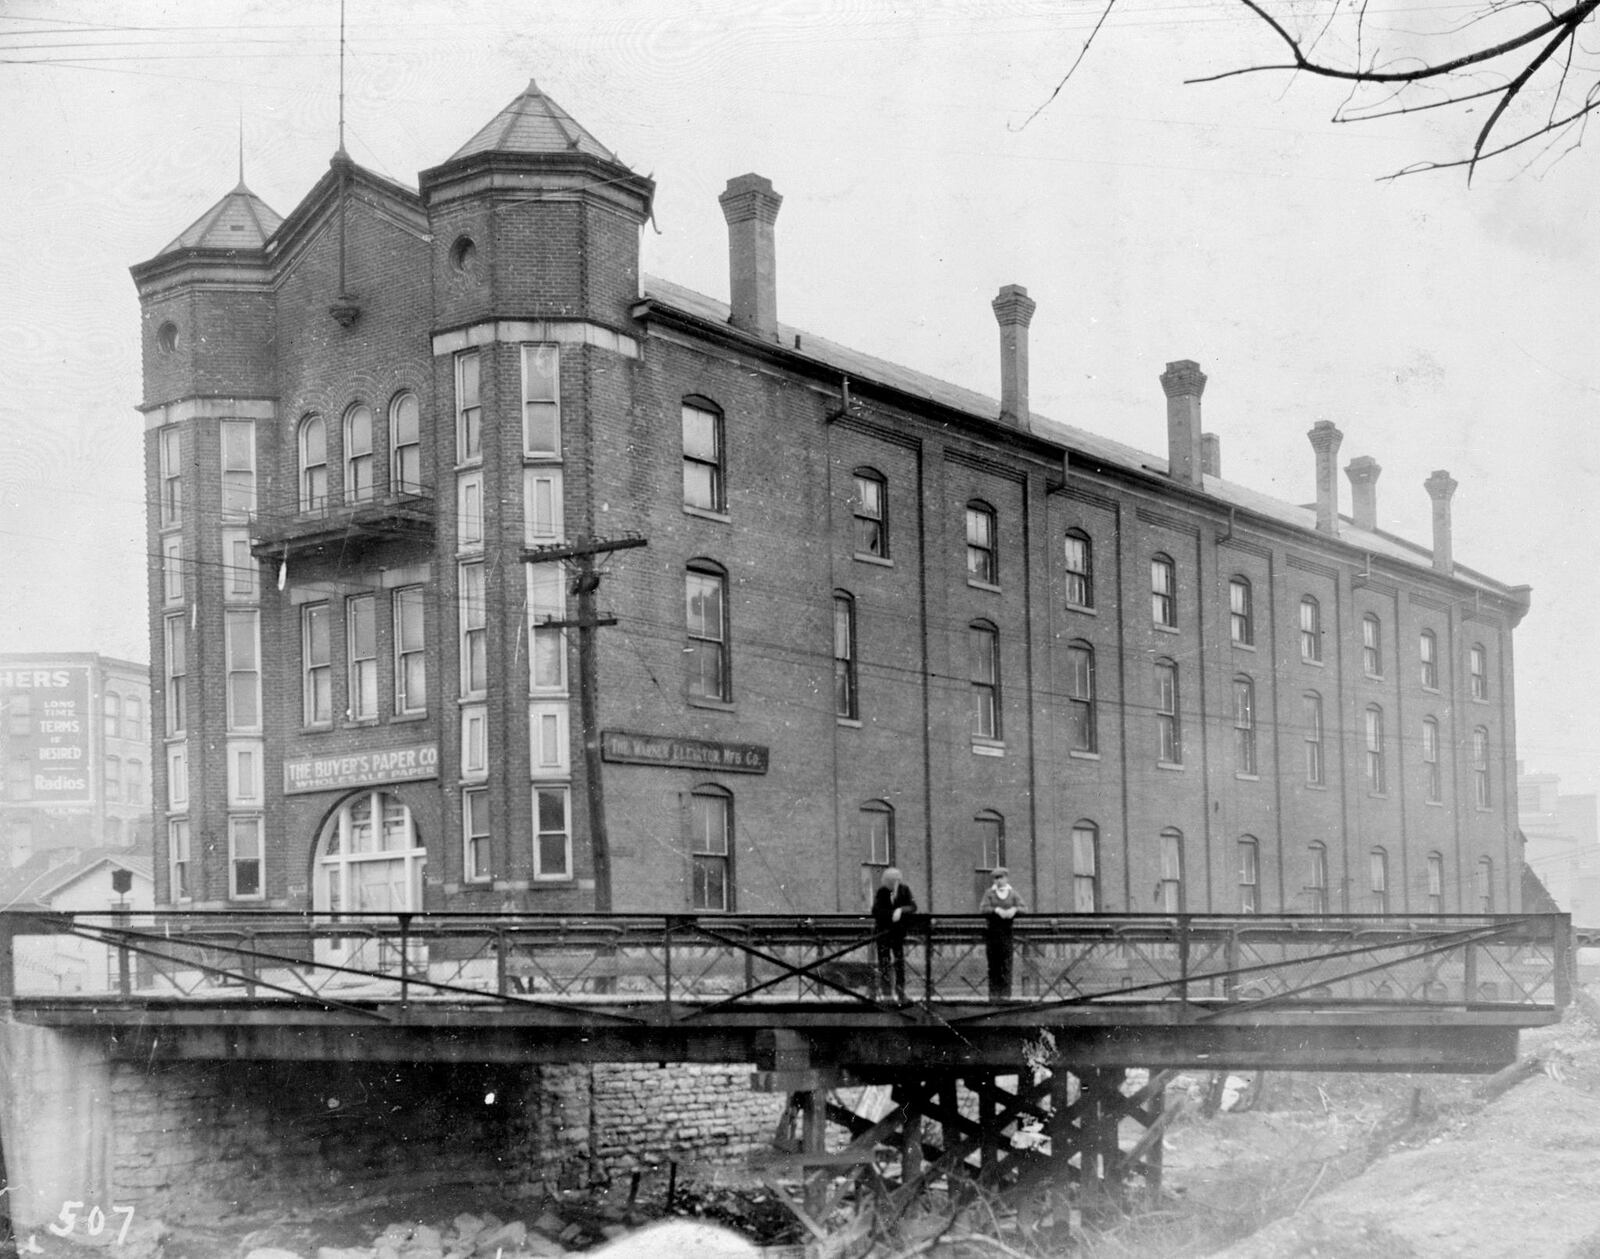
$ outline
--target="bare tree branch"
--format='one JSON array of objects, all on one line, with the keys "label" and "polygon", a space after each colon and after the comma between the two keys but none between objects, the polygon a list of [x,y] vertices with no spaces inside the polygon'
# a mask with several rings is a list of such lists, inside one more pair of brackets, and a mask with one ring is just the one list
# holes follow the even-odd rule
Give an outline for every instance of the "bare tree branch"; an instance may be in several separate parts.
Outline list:
[{"label": "bare tree branch", "polygon": [[1023,129],[1056,98],[1082,62],[1111,12],[1116,0],[1107,0],[1105,7],[1081,48],[1077,56],[1048,98],[1035,109],[1021,125],[1012,129],[1017,132]]}]

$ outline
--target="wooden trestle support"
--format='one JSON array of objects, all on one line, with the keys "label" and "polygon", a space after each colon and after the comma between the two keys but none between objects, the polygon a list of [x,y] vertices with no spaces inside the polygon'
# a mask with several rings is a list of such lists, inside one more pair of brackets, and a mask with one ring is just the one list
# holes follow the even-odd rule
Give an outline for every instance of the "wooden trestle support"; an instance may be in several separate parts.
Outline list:
[{"label": "wooden trestle support", "polygon": [[[1177,1112],[1164,1110],[1164,1091],[1174,1072],[1152,1072],[1140,1088],[1130,1088],[1126,1068],[1018,1067],[1008,1071],[987,1067],[845,1075],[838,1070],[806,1068],[756,1072],[753,1087],[789,1095],[771,1147],[754,1161],[767,1185],[787,1206],[811,1237],[814,1253],[832,1253],[829,1221],[842,1206],[870,1207],[880,1225],[898,1220],[925,1192],[939,1186],[955,1203],[979,1189],[1011,1202],[1033,1219],[1053,1219],[1062,1232],[1072,1210],[1093,1221],[1160,1196],[1163,1134]],[[850,1095],[879,1102],[863,1114],[845,1099]],[[1121,1145],[1125,1121],[1137,1135],[1129,1147]]]}]

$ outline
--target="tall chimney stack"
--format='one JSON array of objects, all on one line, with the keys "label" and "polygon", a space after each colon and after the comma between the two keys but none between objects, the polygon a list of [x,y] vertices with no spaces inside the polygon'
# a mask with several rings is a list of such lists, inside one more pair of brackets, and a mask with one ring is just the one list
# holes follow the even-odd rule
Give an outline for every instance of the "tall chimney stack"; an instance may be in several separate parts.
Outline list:
[{"label": "tall chimney stack", "polygon": [[1381,467],[1371,456],[1361,456],[1352,460],[1346,467],[1345,472],[1352,485],[1352,515],[1355,527],[1369,532],[1376,531],[1376,483],[1381,473]]},{"label": "tall chimney stack", "polygon": [[776,335],[776,272],[774,224],[782,201],[768,179],[752,173],[730,179],[719,199],[729,230],[731,322],[737,328],[770,339]]},{"label": "tall chimney stack", "polygon": [[1220,447],[1220,437],[1214,433],[1201,433],[1201,466],[1203,474],[1217,478],[1221,478]]},{"label": "tall chimney stack", "polygon": [[1433,471],[1424,484],[1432,502],[1433,544],[1433,568],[1447,575],[1453,573],[1453,559],[1451,509],[1451,499],[1459,484],[1443,469]]},{"label": "tall chimney stack", "polygon": [[1198,363],[1191,360],[1170,361],[1160,379],[1167,401],[1169,476],[1176,481],[1198,487],[1202,482],[1201,399],[1207,380]]},{"label": "tall chimney stack", "polygon": [[999,325],[1001,364],[1001,401],[1000,422],[1024,429],[1029,427],[1030,414],[1029,387],[1029,350],[1028,331],[1036,306],[1024,287],[1015,284],[1002,287],[991,304]]},{"label": "tall chimney stack", "polygon": [[1316,530],[1332,536],[1338,536],[1339,510],[1339,491],[1336,461],[1343,434],[1331,421],[1322,420],[1315,423],[1307,435],[1315,451],[1316,467]]}]

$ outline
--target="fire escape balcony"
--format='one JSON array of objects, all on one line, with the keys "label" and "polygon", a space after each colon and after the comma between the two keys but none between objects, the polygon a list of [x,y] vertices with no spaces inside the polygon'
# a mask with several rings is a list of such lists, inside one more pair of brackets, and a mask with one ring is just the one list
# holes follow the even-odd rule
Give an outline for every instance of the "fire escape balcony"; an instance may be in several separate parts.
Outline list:
[{"label": "fire escape balcony", "polygon": [[436,510],[432,489],[419,488],[409,491],[348,502],[325,501],[322,505],[282,515],[259,514],[252,519],[251,551],[257,559],[306,559],[334,555],[347,556],[389,543],[431,543],[435,536]]}]

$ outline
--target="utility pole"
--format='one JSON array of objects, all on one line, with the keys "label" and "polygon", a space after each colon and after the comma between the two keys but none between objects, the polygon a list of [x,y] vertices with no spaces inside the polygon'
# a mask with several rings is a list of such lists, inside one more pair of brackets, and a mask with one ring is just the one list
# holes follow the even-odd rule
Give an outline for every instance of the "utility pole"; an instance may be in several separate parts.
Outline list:
[{"label": "utility pole", "polygon": [[595,598],[603,573],[596,567],[595,558],[615,551],[646,546],[648,539],[634,533],[614,540],[580,535],[573,542],[524,549],[523,560],[530,562],[571,561],[573,576],[569,590],[577,599],[576,617],[542,620],[535,628],[576,628],[578,635],[579,708],[585,767],[587,807],[595,887],[595,911],[610,912],[613,906],[610,854],[601,781],[602,763],[597,701],[597,667],[594,632],[598,627],[616,625],[616,617],[599,617]]}]

